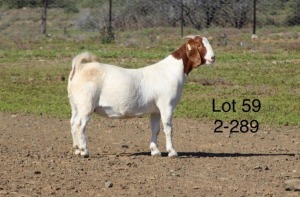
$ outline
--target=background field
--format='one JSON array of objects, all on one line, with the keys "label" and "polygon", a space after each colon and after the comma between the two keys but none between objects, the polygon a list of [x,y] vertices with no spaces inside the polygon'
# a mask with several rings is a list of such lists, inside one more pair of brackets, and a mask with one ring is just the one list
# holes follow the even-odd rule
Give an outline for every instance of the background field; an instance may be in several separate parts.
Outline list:
[{"label": "background field", "polygon": [[[47,28],[47,34],[41,34],[41,14],[43,3],[32,0],[20,1],[4,1],[0,3],[0,89],[0,111],[31,113],[39,115],[68,118],[70,114],[66,90],[68,75],[72,58],[82,51],[90,51],[99,56],[102,62],[119,65],[128,68],[139,68],[156,62],[167,56],[184,42],[181,38],[177,13],[180,9],[178,2],[162,1],[159,13],[153,12],[156,8],[159,1],[148,2],[138,1],[133,4],[128,1],[112,1],[112,24],[114,40],[107,40],[108,1],[95,2],[91,0],[87,0],[73,4],[66,0],[60,2],[56,1],[48,1]],[[300,76],[298,67],[300,63],[300,29],[297,8],[300,4],[292,1],[283,2],[278,0],[272,2],[260,1],[257,5],[257,31],[258,39],[251,39],[252,31],[252,0],[236,3],[229,1],[225,3],[221,1],[209,2],[183,0],[184,35],[195,34],[208,37],[216,54],[217,62],[212,66],[203,66],[191,73],[185,86],[182,100],[175,113],[175,117],[230,120],[235,119],[257,119],[261,124],[278,125],[290,125],[299,126],[300,100]],[[243,99],[259,99],[261,103],[261,110],[256,113],[245,113],[240,110],[236,112],[220,113],[212,112],[212,99],[216,99],[216,105],[220,106],[223,102],[235,100],[237,104],[237,108],[241,107]],[[198,17],[199,29],[189,17],[193,16]],[[236,26],[229,21],[242,21],[243,26]],[[212,14],[210,26],[206,26],[208,18],[207,14]],[[202,15],[204,6],[208,7],[207,13]],[[221,20],[227,15],[228,21]],[[174,19],[176,23],[170,23]],[[135,17],[136,22],[132,21]]]},{"label": "background field", "polygon": [[[256,119],[263,124],[286,125],[300,125],[299,117],[300,107],[300,76],[298,67],[300,62],[299,51],[299,27],[291,28],[263,28],[258,31],[259,39],[252,41],[248,30],[227,29],[213,28],[208,30],[196,31],[191,29],[187,34],[197,34],[209,37],[217,58],[216,64],[212,66],[204,66],[191,73],[185,86],[183,97],[175,113],[175,117],[203,118],[228,120],[233,119]],[[39,115],[43,115],[68,118],[70,113],[66,91],[68,72],[69,74],[72,59],[75,55],[83,51],[91,51],[100,57],[102,62],[118,65],[129,68],[137,68],[157,62],[169,54],[184,42],[179,36],[173,33],[177,29],[168,28],[146,29],[141,31],[119,32],[115,42],[110,44],[104,44],[96,37],[92,37],[83,41],[75,38],[62,39],[54,36],[35,39],[7,38],[1,36],[0,62],[1,66],[0,75],[0,111],[33,113]],[[234,99],[241,105],[243,99],[260,99],[262,106],[261,110],[256,113],[244,113],[239,110],[235,113],[213,113],[212,108],[212,99],[216,100],[217,104]],[[224,32],[228,35],[225,47],[221,36]]]},{"label": "background field", "polygon": [[[158,144],[164,156],[154,158],[150,156],[149,146],[150,132],[149,119],[145,118],[125,120],[111,120],[95,116],[88,126],[88,141],[91,157],[87,159],[80,158],[73,155],[72,144],[69,124],[70,110],[67,95],[67,80],[71,65],[72,58],[80,52],[89,51],[99,56],[102,62],[119,65],[128,68],[139,68],[157,62],[168,55],[183,43],[178,26],[152,26],[114,31],[115,39],[111,42],[107,43],[104,35],[96,31],[84,31],[76,27],[75,23],[84,9],[79,9],[79,13],[66,11],[66,8],[51,8],[48,13],[48,27],[46,35],[40,33],[41,9],[34,7],[22,7],[18,9],[1,8],[0,15],[0,196],[171,196],[222,196],[229,197],[254,196],[276,197],[287,196],[299,197],[299,191],[286,191],[284,181],[300,177],[299,160],[300,128],[300,25],[288,26],[286,18],[293,8],[289,5],[278,11],[280,1],[272,1],[273,7],[264,10],[266,15],[260,15],[260,22],[257,31],[258,38],[252,40],[251,20],[242,28],[215,25],[197,30],[188,23],[184,28],[184,34],[198,34],[209,38],[216,55],[216,63],[211,66],[203,66],[191,72],[185,85],[182,99],[174,115],[174,145],[179,154],[178,158],[170,159],[166,157],[164,135],[160,134]],[[222,133],[214,133],[217,118],[228,124],[232,119],[258,120],[260,127],[257,133],[244,133],[230,134],[227,129]],[[219,107],[222,102],[236,100],[237,112],[217,113],[212,110],[213,98]],[[247,113],[240,111],[243,99],[259,99],[261,103],[261,111]],[[106,186],[107,180],[113,184]]]}]

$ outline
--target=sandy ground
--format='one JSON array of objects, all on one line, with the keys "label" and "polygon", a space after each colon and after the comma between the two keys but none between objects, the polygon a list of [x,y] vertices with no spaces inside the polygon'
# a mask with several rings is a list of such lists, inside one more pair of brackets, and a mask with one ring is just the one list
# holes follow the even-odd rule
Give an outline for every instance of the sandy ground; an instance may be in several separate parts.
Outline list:
[{"label": "sandy ground", "polygon": [[88,125],[88,142],[90,153],[90,158],[81,158],[73,155],[71,135],[69,128],[69,120],[65,119],[61,120],[40,116],[0,113],[0,196],[189,196],[226,196],[230,197],[255,196],[279,196],[300,196],[300,191],[286,191],[282,184],[287,180],[300,177],[300,129],[296,127],[287,127],[277,128],[263,125],[256,134],[250,133],[238,133],[230,135],[226,133],[213,133],[215,126],[212,121],[201,121],[189,119],[174,119],[174,145],[179,154],[178,158],[168,158],[165,149],[165,138],[162,131],[159,137],[159,146],[163,153],[162,157],[151,157],[149,149],[150,133],[149,122],[148,118],[142,118],[126,120],[110,120],[102,118],[93,119]]}]

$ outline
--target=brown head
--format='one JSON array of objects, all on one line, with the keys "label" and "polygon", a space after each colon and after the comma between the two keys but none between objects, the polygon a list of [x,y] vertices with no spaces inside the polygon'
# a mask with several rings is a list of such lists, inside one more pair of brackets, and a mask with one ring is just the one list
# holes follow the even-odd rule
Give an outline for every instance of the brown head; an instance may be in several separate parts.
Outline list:
[{"label": "brown head", "polygon": [[207,39],[208,38],[197,36],[186,36],[185,38],[187,39],[185,43],[178,49],[172,53],[173,57],[177,59],[182,59],[184,66],[184,71],[187,75],[194,68],[196,68],[203,64],[210,64],[214,63],[215,59],[214,53],[210,44]]}]

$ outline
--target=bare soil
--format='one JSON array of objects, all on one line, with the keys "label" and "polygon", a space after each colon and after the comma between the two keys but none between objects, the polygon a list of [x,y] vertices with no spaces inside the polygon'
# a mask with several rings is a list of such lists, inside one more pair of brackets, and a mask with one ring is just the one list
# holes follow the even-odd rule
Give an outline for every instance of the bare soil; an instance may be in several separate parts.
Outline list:
[{"label": "bare soil", "polygon": [[[161,157],[151,157],[149,149],[150,133],[149,122],[148,118],[143,118],[124,120],[113,120],[101,118],[95,118],[88,124],[88,142],[90,153],[90,158],[81,158],[73,155],[71,135],[69,127],[69,120],[27,115],[4,113],[0,113],[0,196],[161,196],[226,196],[230,197],[255,196],[288,196],[300,196],[298,191],[286,191],[283,185],[284,181],[300,176],[300,132],[298,127],[284,127],[280,128],[262,125],[258,133],[240,133],[229,135],[225,133],[213,133],[215,126],[212,121],[207,121],[191,119],[174,119],[174,140],[175,148],[180,155],[176,158],[168,158],[165,151]],[[159,137],[160,150],[164,151],[165,139],[162,131]]]}]

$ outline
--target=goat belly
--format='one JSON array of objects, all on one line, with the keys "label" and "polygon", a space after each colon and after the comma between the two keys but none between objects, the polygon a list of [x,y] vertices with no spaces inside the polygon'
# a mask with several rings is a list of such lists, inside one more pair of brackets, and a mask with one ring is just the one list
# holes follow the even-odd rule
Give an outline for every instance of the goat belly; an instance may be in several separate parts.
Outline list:
[{"label": "goat belly", "polygon": [[130,110],[126,111],[126,110],[121,111],[113,107],[107,106],[100,106],[96,108],[94,112],[99,115],[102,116],[109,118],[129,118],[140,117],[144,115],[145,114],[153,113],[157,111],[153,109],[148,110],[142,109],[141,109],[134,111]]},{"label": "goat belly", "polygon": [[115,110],[111,107],[107,106],[100,106],[95,109],[95,113],[101,116],[103,116],[109,118],[130,118],[135,116],[130,116],[126,114],[120,113],[119,111]]},{"label": "goat belly", "polygon": [[108,102],[104,99],[100,99],[99,105],[95,108],[95,113],[102,116],[110,118],[130,118],[143,116],[145,114],[153,113],[158,111],[157,107],[155,106],[154,102],[150,102],[146,103],[134,100],[130,101],[123,102],[117,99],[115,101],[117,102]]},{"label": "goat belly", "polygon": [[107,71],[101,87],[98,102],[96,106],[94,111],[98,114],[106,117],[113,118],[125,118],[138,117],[150,113],[157,112],[158,110],[155,104],[155,97],[153,91],[149,91],[149,88],[145,87],[145,82],[141,79],[142,73],[137,70],[129,70],[113,67],[113,69],[107,69]]}]

